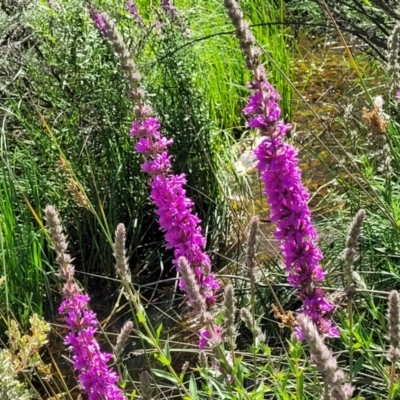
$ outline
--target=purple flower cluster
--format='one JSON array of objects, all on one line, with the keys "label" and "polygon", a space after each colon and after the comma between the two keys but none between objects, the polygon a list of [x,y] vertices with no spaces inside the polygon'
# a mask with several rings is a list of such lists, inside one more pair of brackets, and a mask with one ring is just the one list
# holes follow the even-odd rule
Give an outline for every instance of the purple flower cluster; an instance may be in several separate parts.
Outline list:
[{"label": "purple flower cluster", "polygon": [[[201,292],[205,299],[207,304],[210,305],[216,301],[215,291],[219,289],[219,284],[211,270],[211,265],[209,257],[204,251],[205,241],[199,225],[201,221],[192,211],[194,203],[186,196],[186,192],[183,187],[187,182],[184,174],[176,175],[171,172],[171,156],[168,155],[167,148],[172,143],[172,139],[168,139],[162,136],[160,132],[161,125],[156,117],[147,117],[133,122],[131,135],[138,138],[135,148],[138,153],[144,154],[146,159],[141,168],[151,176],[150,186],[151,190],[151,198],[156,207],[156,211],[161,229],[165,233],[166,247],[174,250],[175,264],[179,269],[178,259],[182,256],[186,258],[194,273]],[[180,289],[185,290],[185,283],[181,278],[179,283]]]},{"label": "purple flower cluster", "polygon": [[[301,312],[310,317],[321,333],[334,338],[340,334],[327,315],[335,308],[325,298],[322,290],[316,284],[324,280],[324,272],[318,262],[323,258],[322,253],[315,243],[317,239],[317,233],[311,221],[311,215],[308,205],[309,194],[301,182],[301,171],[298,165],[297,150],[282,139],[291,128],[289,124],[285,124],[280,118],[281,111],[277,102],[279,96],[275,89],[267,82],[265,71],[262,67],[258,67],[255,80],[247,85],[253,92],[243,112],[249,116],[248,126],[258,130],[265,138],[253,152],[258,160],[257,167],[265,186],[264,192],[267,196],[270,205],[271,221],[276,224],[275,236],[281,244],[281,250],[283,254],[289,283],[299,289],[299,296],[302,301]],[[300,339],[302,332],[297,332]]]},{"label": "purple flower cluster", "polygon": [[107,27],[106,23],[102,14],[103,13],[98,12],[94,7],[90,6],[89,9],[89,13],[92,20],[95,26],[102,35],[106,35]]},{"label": "purple flower cluster", "polygon": [[63,291],[65,298],[59,309],[59,313],[65,315],[65,321],[70,332],[65,339],[64,344],[71,347],[73,355],[73,361],[74,369],[79,371],[79,381],[89,400],[126,400],[120,389],[116,384],[119,379],[118,375],[113,371],[107,367],[107,363],[113,355],[101,352],[99,345],[94,336],[97,330],[97,321],[95,313],[86,308],[90,299],[88,295],[80,293],[80,288],[69,280],[65,285]]},{"label": "purple flower cluster", "polygon": [[133,0],[128,0],[126,4],[126,9],[128,10],[135,20],[137,24],[140,28],[145,28],[145,25],[138,10],[137,6]]},{"label": "purple flower cluster", "polygon": [[209,343],[211,339],[214,345],[215,344],[222,343],[223,339],[222,337],[223,333],[223,329],[221,326],[217,325],[214,324],[212,328],[212,333],[207,329],[201,329],[199,333],[200,338],[199,345],[199,350],[203,350]]},{"label": "purple flower cluster", "polygon": [[177,10],[175,6],[172,5],[171,0],[161,0],[161,4],[162,8],[167,15],[173,20],[174,20],[180,17]]}]

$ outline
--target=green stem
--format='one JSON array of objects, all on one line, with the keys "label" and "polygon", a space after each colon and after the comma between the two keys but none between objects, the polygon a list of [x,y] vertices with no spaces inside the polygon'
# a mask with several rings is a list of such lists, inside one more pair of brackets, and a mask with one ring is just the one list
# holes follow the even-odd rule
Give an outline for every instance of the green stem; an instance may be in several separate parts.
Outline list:
[{"label": "green stem", "polygon": [[353,340],[353,326],[352,297],[351,299],[350,297],[348,306],[349,326],[349,379],[351,383],[353,376],[353,361],[354,357]]},{"label": "green stem", "polygon": [[[123,280],[122,282],[125,290],[137,314],[142,313],[142,311],[138,302],[138,295],[134,291],[132,287],[127,281]],[[147,323],[147,318],[145,321],[141,322],[142,326],[143,326],[148,337],[159,354],[166,358],[163,349],[159,345],[152,331]],[[178,383],[185,395],[185,399],[197,400],[192,398],[191,394],[183,384],[173,368],[170,364],[166,364],[169,371],[173,376]]]},{"label": "green stem", "polygon": [[255,284],[254,279],[250,279],[251,283],[250,285],[251,287],[251,305],[252,321],[253,343],[254,348],[253,349],[253,376],[254,390],[257,386],[257,356],[256,352],[257,344],[257,335],[258,333],[256,328],[255,307]]},{"label": "green stem", "polygon": [[299,365],[297,357],[295,360],[296,370],[296,387],[297,399],[301,399],[302,390],[301,381],[300,377],[302,376],[303,372],[302,370],[299,370]]},{"label": "green stem", "polygon": [[396,364],[396,360],[392,361],[390,373],[390,384],[389,389],[388,400],[392,400],[393,396],[393,392],[395,380]]}]

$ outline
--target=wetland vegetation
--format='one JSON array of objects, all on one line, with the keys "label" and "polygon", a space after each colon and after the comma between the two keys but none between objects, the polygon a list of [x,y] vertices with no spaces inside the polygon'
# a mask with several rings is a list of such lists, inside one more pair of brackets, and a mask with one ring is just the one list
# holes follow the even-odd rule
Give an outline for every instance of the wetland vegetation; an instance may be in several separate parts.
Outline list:
[{"label": "wetland vegetation", "polygon": [[399,395],[400,321],[400,122],[399,114],[400,90],[400,8],[383,1],[269,0],[261,3],[254,0],[165,0],[155,1],[3,0],[0,5],[0,122],[0,399],[312,399],[396,399]]}]

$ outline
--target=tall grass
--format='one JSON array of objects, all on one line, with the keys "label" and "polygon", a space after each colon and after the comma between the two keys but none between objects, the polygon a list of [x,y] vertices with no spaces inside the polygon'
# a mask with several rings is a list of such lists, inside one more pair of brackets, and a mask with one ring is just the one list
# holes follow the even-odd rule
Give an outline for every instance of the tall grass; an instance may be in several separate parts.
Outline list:
[{"label": "tall grass", "polygon": [[[225,14],[222,2],[214,0],[205,5],[202,1],[190,2],[188,8],[194,17],[192,26],[194,39],[199,37],[199,41],[194,47],[198,54],[202,67],[202,79],[207,88],[209,106],[214,120],[223,128],[228,128],[238,135],[242,131],[243,121],[241,113],[244,103],[243,99],[246,94],[244,84],[249,80],[249,75],[243,68],[243,57],[232,34],[232,27]],[[284,1],[272,2],[266,2],[262,8],[255,2],[247,0],[241,5],[252,22],[257,40],[271,56],[274,61],[285,73],[288,77],[292,76],[292,61],[291,56],[294,43],[289,29],[283,24],[285,10]],[[282,98],[283,113],[288,120],[291,114],[291,96],[292,90],[285,84],[285,80],[276,67],[267,61],[271,77]]]},{"label": "tall grass", "polygon": [[[311,360],[300,342],[293,337],[294,313],[300,305],[295,290],[285,283],[280,254],[257,257],[254,277],[246,278],[246,268],[235,276],[225,275],[220,278],[235,283],[236,306],[252,308],[233,317],[238,336],[212,342],[200,356],[196,343],[201,329],[195,316],[187,313],[187,298],[179,293],[160,301],[164,281],[158,281],[150,302],[141,297],[141,292],[154,284],[138,281],[147,268],[155,281],[169,256],[165,254],[148,198],[148,189],[127,135],[132,115],[122,74],[110,47],[96,34],[86,12],[77,1],[60,2],[63,11],[59,13],[46,8],[36,10],[30,22],[41,52],[29,58],[27,69],[31,81],[18,80],[6,99],[14,122],[23,132],[24,140],[15,140],[10,148],[4,138],[1,213],[1,243],[3,270],[5,276],[4,301],[8,312],[12,306],[41,309],[41,287],[31,286],[52,270],[43,257],[42,243],[32,216],[41,221],[41,210],[46,202],[55,201],[66,221],[71,253],[76,256],[77,277],[84,279],[82,272],[104,275],[115,288],[112,234],[117,222],[126,221],[133,283],[122,276],[119,297],[110,317],[101,322],[99,335],[115,353],[115,366],[120,378],[119,386],[128,397],[203,399],[344,399],[327,390],[328,375],[338,368],[328,350],[310,342]],[[393,99],[387,99],[388,108],[380,116],[392,123],[382,136],[387,140],[390,170],[382,170],[376,142],[371,142],[371,125],[360,109],[364,106],[371,108],[370,99],[374,93],[363,93],[369,82],[362,76],[363,82],[349,89],[353,111],[343,117],[340,127],[346,136],[332,138],[340,154],[336,154],[318,133],[308,144],[318,143],[334,159],[337,185],[331,189],[330,198],[337,204],[316,221],[322,233],[320,243],[325,251],[324,266],[328,271],[326,292],[335,309],[331,316],[340,328],[340,339],[326,341],[356,389],[355,398],[395,398],[399,383],[394,382],[396,362],[386,363],[386,331],[394,328],[387,326],[385,313],[388,290],[398,289],[399,275],[398,265],[399,219],[397,171],[399,165],[397,109]],[[191,2],[180,7],[191,23],[193,38],[182,36],[182,26],[172,24],[156,5],[142,1],[138,5],[149,27],[157,16],[164,24],[162,39],[150,30],[139,31],[118,2],[98,2],[97,6],[110,12],[123,35],[133,38],[132,51],[144,76],[143,84],[163,125],[165,135],[174,138],[174,172],[186,172],[189,176],[188,194],[194,198],[212,249],[220,243],[220,237],[227,236],[230,212],[226,199],[234,191],[230,186],[233,136],[243,133],[244,122],[241,112],[247,92],[242,84],[249,78],[243,70],[237,43],[233,39],[221,3],[213,2],[207,9],[202,2]],[[253,24],[267,24],[255,29],[259,42],[288,77],[290,63],[281,25],[267,25],[283,20],[284,6],[269,3],[266,11],[247,0],[242,7]],[[359,240],[358,255],[347,283],[342,253],[345,245],[347,227],[355,211],[361,207],[367,209],[367,218]],[[133,319],[135,328],[130,338],[137,343],[127,345],[134,359],[130,368],[127,360],[115,351],[116,324],[114,319]],[[290,115],[290,83],[270,63],[270,79],[283,95],[284,116]],[[220,302],[213,315],[212,329],[229,321],[227,307]],[[56,386],[56,377],[45,380],[38,370],[38,379],[50,394]],[[29,257],[19,264],[20,245],[27,237]],[[36,95],[16,102],[14,98],[23,88]],[[26,299],[17,298],[18,278],[24,286]],[[164,315],[162,323],[153,321],[153,313]],[[136,372],[137,365],[148,370],[148,376]],[[328,128],[317,111],[322,130]],[[43,76],[44,67],[50,68],[50,76]],[[177,354],[187,355],[187,365]],[[98,296],[96,288],[83,285]],[[179,310],[174,300],[184,304]],[[235,229],[245,231],[240,223]],[[344,380],[339,372],[335,379]]]},{"label": "tall grass", "polygon": [[[2,161],[1,180],[0,212],[1,228],[0,240],[2,269],[1,274],[5,280],[4,285],[1,290],[1,304],[5,305],[5,315],[9,324],[11,315],[7,313],[11,311],[26,324],[32,312],[43,314],[45,305],[48,311],[52,311],[52,296],[50,291],[48,274],[51,270],[43,256],[43,237],[37,232],[36,225],[28,206],[25,202],[28,195],[35,207],[40,206],[40,183],[36,181],[35,170],[37,166],[33,160],[25,160],[18,148],[11,152],[8,146],[8,140],[3,129],[0,140],[0,156]],[[21,176],[21,170],[30,170],[32,174]],[[25,207],[17,207],[25,203]]]}]

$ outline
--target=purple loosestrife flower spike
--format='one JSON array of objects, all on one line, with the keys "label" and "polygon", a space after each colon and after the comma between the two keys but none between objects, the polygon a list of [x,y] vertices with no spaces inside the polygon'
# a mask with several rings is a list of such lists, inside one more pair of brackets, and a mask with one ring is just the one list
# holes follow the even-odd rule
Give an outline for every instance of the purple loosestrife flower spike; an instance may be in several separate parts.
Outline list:
[{"label": "purple loosestrife flower spike", "polygon": [[253,34],[250,29],[248,22],[243,18],[243,13],[237,1],[235,0],[224,0],[224,5],[230,19],[235,28],[235,32],[238,39],[240,43],[241,48],[246,60],[246,66],[249,70],[253,70],[258,64],[258,59],[260,52],[259,47],[255,45],[255,38]]},{"label": "purple loosestrife flower spike", "polygon": [[[186,183],[186,178],[184,174],[178,175],[173,174],[171,170],[171,156],[168,155],[167,148],[172,143],[172,139],[168,139],[162,136],[160,131],[161,125],[156,117],[144,117],[135,121],[132,126],[131,135],[138,138],[135,148],[137,152],[145,155],[145,161],[142,165],[142,169],[150,176],[151,199],[156,208],[161,230],[164,231],[167,248],[174,249],[174,262],[180,271],[178,259],[183,256],[189,264],[200,288],[200,293],[205,299],[208,306],[215,302],[215,291],[219,289],[219,284],[211,271],[211,263],[209,257],[204,251],[205,241],[199,225],[201,221],[192,211],[194,204],[187,196],[183,187]],[[179,286],[181,290],[185,290],[185,281],[180,279]]]},{"label": "purple loosestrife flower spike", "polygon": [[58,273],[62,279],[68,282],[73,280],[74,272],[74,267],[72,264],[73,259],[71,257],[67,252],[68,244],[67,239],[63,232],[63,230],[59,216],[57,211],[54,206],[49,205],[44,209],[44,214],[46,221],[47,228],[56,254],[56,260],[60,267]]},{"label": "purple loosestrife flower spike", "polygon": [[95,26],[101,34],[105,36],[107,31],[107,28],[106,23],[104,18],[104,14],[101,13],[94,8],[95,7],[90,6],[89,9],[89,14]]},{"label": "purple loosestrife flower spike", "polygon": [[209,256],[204,252],[205,240],[201,232],[200,219],[192,211],[194,204],[186,195],[184,187],[186,183],[186,178],[184,174],[176,175],[172,173],[171,158],[167,150],[174,140],[163,137],[161,133],[161,126],[158,119],[154,117],[151,107],[143,103],[137,95],[138,103],[135,108],[136,120],[132,123],[131,135],[137,139],[135,147],[137,153],[144,155],[145,160],[141,167],[150,176],[151,199],[156,208],[160,228],[164,233],[167,248],[174,250],[174,263],[181,275],[179,282],[180,289],[186,292],[190,303],[200,314],[200,323],[210,326],[208,329],[200,331],[201,347],[209,334],[214,344],[221,340],[222,328],[217,325],[213,325],[213,332],[210,332],[211,315],[206,309],[216,301],[216,291],[221,287],[211,271],[211,262]]},{"label": "purple loosestrife flower spike", "polygon": [[199,349],[202,350],[207,346],[214,347],[219,344],[223,342],[223,329],[221,326],[213,324],[212,328],[208,327],[207,329],[201,329],[199,333],[200,336]]},{"label": "purple loosestrife flower spike", "polygon": [[74,368],[79,374],[79,382],[87,396],[89,400],[125,400],[121,390],[116,384],[120,377],[106,365],[111,358],[111,354],[101,352],[100,347],[94,336],[97,331],[97,321],[95,313],[88,309],[89,296],[81,293],[81,289],[74,281],[74,270],[71,264],[72,260],[66,252],[67,248],[66,240],[58,213],[53,206],[47,206],[44,211],[46,222],[53,245],[57,255],[57,261],[60,266],[60,276],[66,280],[62,291],[64,299],[59,308],[59,313],[65,316],[64,319],[70,332],[66,337],[64,343],[71,347]]},{"label": "purple loosestrife flower spike", "polygon": [[321,250],[316,246],[317,233],[311,221],[311,213],[307,203],[309,195],[301,180],[301,171],[298,165],[297,150],[283,140],[284,135],[290,130],[290,125],[284,123],[280,118],[280,109],[277,102],[278,95],[274,88],[265,80],[265,70],[261,67],[257,68],[257,78],[248,85],[253,92],[243,113],[249,116],[248,125],[258,130],[261,136],[267,136],[253,152],[258,160],[257,166],[265,187],[264,192],[267,196],[270,205],[271,221],[276,224],[275,238],[281,243],[281,249],[284,259],[289,283],[298,288],[299,296],[303,303],[301,311],[310,317],[317,326],[320,333],[334,337],[340,334],[327,316],[334,308],[325,298],[322,291],[317,284],[325,279],[325,275],[319,263],[323,256]]},{"label": "purple loosestrife flower spike", "polygon": [[171,0],[161,0],[161,5],[163,10],[171,19],[172,20],[178,19],[179,18],[179,14],[175,6],[174,7]]},{"label": "purple loosestrife flower spike", "polygon": [[[321,250],[316,246],[317,234],[311,220],[311,215],[308,205],[309,194],[301,182],[301,171],[298,165],[297,149],[284,141],[285,134],[290,130],[291,126],[280,119],[281,110],[278,103],[279,95],[272,85],[267,81],[265,68],[259,64],[256,50],[253,57],[250,50],[254,47],[254,37],[249,33],[250,29],[236,0],[224,0],[225,6],[235,28],[242,50],[247,60],[247,66],[254,75],[254,80],[247,84],[252,93],[247,104],[243,111],[248,117],[248,127],[258,130],[259,134],[265,138],[253,152],[258,160],[257,166],[265,187],[264,191],[269,202],[272,222],[276,224],[275,238],[281,243],[281,249],[284,259],[289,283],[298,289],[299,296],[303,303],[301,308],[302,312],[311,318],[318,328],[320,333],[333,337],[339,336],[338,329],[334,326],[328,316],[334,308],[325,298],[322,290],[318,286],[318,282],[324,281],[325,275],[319,263],[323,256]],[[296,331],[300,336],[302,332]]]},{"label": "purple loosestrife flower spike", "polygon": [[139,13],[137,6],[133,0],[128,0],[126,4],[126,8],[130,13],[135,20],[139,28],[145,28],[145,25],[140,14]]}]

